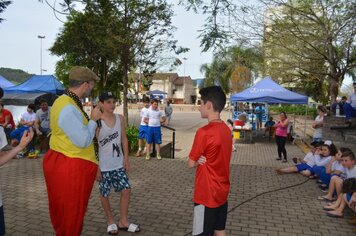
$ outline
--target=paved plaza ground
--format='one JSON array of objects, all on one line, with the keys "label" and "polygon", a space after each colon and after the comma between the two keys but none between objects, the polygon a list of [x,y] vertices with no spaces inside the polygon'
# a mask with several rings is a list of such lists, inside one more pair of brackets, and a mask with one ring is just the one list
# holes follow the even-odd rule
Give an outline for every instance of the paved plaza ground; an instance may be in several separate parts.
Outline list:
[{"label": "paved plaza ground", "polygon": [[[237,153],[232,153],[231,178],[231,192],[229,196],[229,210],[227,224],[227,235],[249,235],[253,236],[274,235],[298,236],[311,235],[338,235],[343,236],[354,235],[352,229],[356,227],[348,225],[347,221],[353,214],[347,210],[344,219],[328,218],[322,209],[324,203],[317,200],[318,196],[323,194],[317,187],[315,180],[308,180],[297,174],[279,176],[274,173],[275,167],[292,165],[291,161],[284,164],[276,160],[276,146],[274,142],[258,135],[253,137],[255,142],[251,144],[247,143],[237,143]],[[173,235],[182,236],[191,234],[192,216],[192,198],[193,194],[194,170],[189,170],[186,166],[186,157],[189,152],[196,128],[202,125],[207,121],[201,121],[199,112],[176,112],[171,125],[177,129],[176,159],[164,159],[160,161],[153,159],[147,161],[140,157],[130,157],[131,166],[130,179],[133,187],[129,215],[130,220],[141,225],[142,232],[136,234],[143,236]],[[49,218],[47,196],[42,170],[42,158],[37,159],[14,159],[0,169],[0,185],[2,189],[7,235],[54,235]],[[103,211],[99,201],[97,184],[95,184],[90,200],[85,219],[82,235],[106,235],[106,223]],[[303,156],[301,149],[288,142],[287,149],[290,158],[296,156]],[[111,199],[116,217],[118,217],[118,194],[112,194]],[[120,235],[131,235],[130,233],[120,232]]]}]

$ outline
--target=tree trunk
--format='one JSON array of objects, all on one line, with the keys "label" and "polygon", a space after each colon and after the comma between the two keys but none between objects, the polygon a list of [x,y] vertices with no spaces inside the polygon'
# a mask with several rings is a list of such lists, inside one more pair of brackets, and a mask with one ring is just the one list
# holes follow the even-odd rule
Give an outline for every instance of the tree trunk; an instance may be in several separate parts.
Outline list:
[{"label": "tree trunk", "polygon": [[124,70],[123,87],[123,113],[125,120],[125,122],[128,126],[128,102],[127,98],[128,90],[128,62],[124,63]]}]

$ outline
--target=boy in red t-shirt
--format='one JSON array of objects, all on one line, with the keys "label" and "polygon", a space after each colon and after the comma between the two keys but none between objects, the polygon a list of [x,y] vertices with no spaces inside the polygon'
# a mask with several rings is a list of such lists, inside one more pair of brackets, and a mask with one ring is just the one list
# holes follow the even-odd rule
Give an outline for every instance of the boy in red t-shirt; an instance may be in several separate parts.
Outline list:
[{"label": "boy in red t-shirt", "polygon": [[193,145],[189,155],[188,164],[189,168],[197,167],[195,180],[194,201],[194,206],[193,235],[213,235],[222,236],[226,235],[225,231],[225,227],[227,216],[227,200],[230,186],[229,175],[230,163],[232,148],[231,132],[227,125],[220,118],[220,113],[224,108],[226,101],[226,96],[221,87],[215,86],[200,89],[201,99],[200,112],[202,118],[207,118],[209,123],[203,127],[199,128],[196,133]]}]

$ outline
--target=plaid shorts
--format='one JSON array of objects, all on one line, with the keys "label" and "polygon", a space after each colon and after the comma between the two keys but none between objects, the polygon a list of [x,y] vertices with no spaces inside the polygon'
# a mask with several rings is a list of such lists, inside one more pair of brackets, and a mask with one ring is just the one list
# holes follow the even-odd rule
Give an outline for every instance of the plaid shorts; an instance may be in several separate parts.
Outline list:
[{"label": "plaid shorts", "polygon": [[99,183],[99,188],[100,194],[104,197],[108,197],[110,193],[111,188],[113,187],[115,191],[115,192],[119,192],[125,189],[131,189],[131,185],[130,185],[128,177],[124,168],[120,168],[120,169],[109,171],[105,171],[101,172],[102,174],[102,179]]}]

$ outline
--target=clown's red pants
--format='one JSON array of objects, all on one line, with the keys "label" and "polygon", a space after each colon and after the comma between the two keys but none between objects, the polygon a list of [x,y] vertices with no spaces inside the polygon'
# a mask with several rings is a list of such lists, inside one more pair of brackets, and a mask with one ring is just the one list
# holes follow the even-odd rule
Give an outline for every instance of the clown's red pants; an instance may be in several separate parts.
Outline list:
[{"label": "clown's red pants", "polygon": [[43,169],[47,188],[49,205],[49,209],[51,221],[57,236],[79,236],[82,230],[84,218],[89,199],[95,179],[98,166],[95,163],[78,158],[69,158],[62,154],[52,150],[49,150],[46,154],[43,161]]}]

